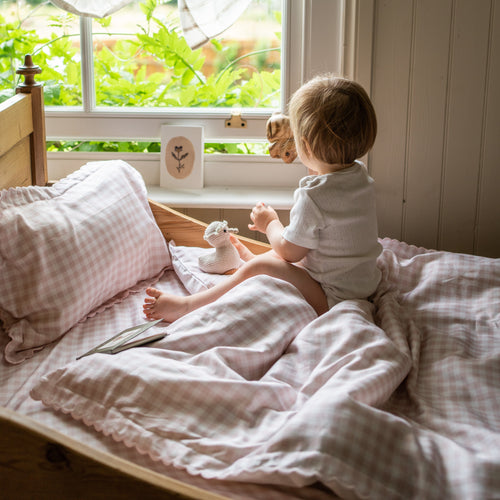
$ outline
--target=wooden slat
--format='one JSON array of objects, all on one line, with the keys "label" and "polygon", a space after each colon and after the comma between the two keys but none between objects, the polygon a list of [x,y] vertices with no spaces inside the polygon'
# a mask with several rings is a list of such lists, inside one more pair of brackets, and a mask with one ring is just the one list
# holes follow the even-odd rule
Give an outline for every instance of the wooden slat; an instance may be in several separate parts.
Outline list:
[{"label": "wooden slat", "polygon": [[2,139],[0,142],[0,157],[17,144],[20,140],[33,132],[31,95],[20,95],[18,94],[0,104],[0,136]]},{"label": "wooden slat", "polygon": [[26,137],[19,142],[9,151],[0,157],[0,189],[5,189],[10,187],[31,185],[30,152],[30,141],[29,137]]},{"label": "wooden slat", "polygon": [[[47,167],[45,133],[45,124],[43,98],[43,87],[29,87],[24,89],[33,93],[19,93],[4,102],[0,106],[0,190],[15,185],[47,185]],[[24,138],[29,138],[29,146],[26,150],[23,144],[22,149],[22,156],[15,158],[15,150],[19,154],[19,144]],[[29,168],[29,179],[27,183],[25,177],[27,164]],[[20,168],[19,173],[16,168]]]}]

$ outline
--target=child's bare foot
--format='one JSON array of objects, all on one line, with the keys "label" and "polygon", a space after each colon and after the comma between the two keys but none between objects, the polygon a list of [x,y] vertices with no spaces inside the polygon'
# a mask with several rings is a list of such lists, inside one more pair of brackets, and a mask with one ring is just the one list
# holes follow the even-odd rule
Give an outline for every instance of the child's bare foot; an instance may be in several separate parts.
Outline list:
[{"label": "child's bare foot", "polygon": [[237,237],[232,234],[230,234],[230,240],[233,245],[236,249],[241,259],[246,262],[254,258],[255,256]]},{"label": "child's bare foot", "polygon": [[145,298],[143,307],[143,311],[146,317],[151,320],[158,319],[162,319],[170,323],[173,322],[189,312],[188,302],[187,297],[172,295],[163,292],[154,288],[147,288],[146,292],[149,297]]}]

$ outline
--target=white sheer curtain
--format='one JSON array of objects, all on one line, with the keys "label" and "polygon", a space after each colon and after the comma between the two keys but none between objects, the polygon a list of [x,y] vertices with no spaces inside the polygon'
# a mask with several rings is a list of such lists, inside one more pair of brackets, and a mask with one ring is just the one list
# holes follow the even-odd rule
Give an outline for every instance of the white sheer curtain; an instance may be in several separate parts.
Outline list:
[{"label": "white sheer curtain", "polygon": [[212,38],[220,34],[231,26],[241,16],[252,0],[178,0],[178,5],[181,24],[184,36],[190,47],[194,49],[199,47]]},{"label": "white sheer curtain", "polygon": [[51,0],[51,3],[64,10],[79,15],[100,18],[108,16],[120,9],[126,5],[132,2],[132,0]]},{"label": "white sheer curtain", "polygon": [[[220,34],[230,27],[241,15],[252,0],[178,0],[179,14],[184,37],[191,48],[196,49],[212,38]],[[108,16],[132,2],[132,0],[51,0],[52,3],[61,8],[74,14],[99,18]]]}]

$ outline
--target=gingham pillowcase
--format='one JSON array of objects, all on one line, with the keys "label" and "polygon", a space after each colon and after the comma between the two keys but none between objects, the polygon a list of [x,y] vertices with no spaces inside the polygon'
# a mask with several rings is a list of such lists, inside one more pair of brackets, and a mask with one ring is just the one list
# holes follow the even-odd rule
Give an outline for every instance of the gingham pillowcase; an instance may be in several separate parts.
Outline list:
[{"label": "gingham pillowcase", "polygon": [[2,191],[0,197],[0,319],[11,340],[5,348],[5,359],[11,363],[19,363],[32,356],[35,351],[56,340],[78,322],[105,305],[109,306],[122,293],[140,281],[159,275],[170,262],[168,248],[150,210],[143,180],[135,169],[123,161],[91,162],[50,188],[33,186]]}]

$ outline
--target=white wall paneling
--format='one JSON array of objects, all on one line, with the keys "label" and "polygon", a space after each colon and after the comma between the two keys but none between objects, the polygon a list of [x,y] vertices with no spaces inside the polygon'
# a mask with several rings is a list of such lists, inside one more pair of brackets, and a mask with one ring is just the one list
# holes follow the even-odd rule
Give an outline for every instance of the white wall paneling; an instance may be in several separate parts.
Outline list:
[{"label": "white wall paneling", "polygon": [[438,240],[438,246],[453,250],[470,253],[474,252],[474,238],[478,197],[478,183],[482,160],[483,120],[485,109],[486,72],[488,55],[490,8],[490,2],[473,2],[469,0],[459,0],[454,6],[448,76],[447,113],[445,128],[442,188]]},{"label": "white wall paneling", "polygon": [[376,181],[380,232],[382,236],[394,237],[420,246],[500,257],[500,206],[498,194],[500,182],[499,121],[500,1],[445,0],[379,1],[375,3],[373,38],[372,97],[379,117],[379,135],[370,159],[370,169]]},{"label": "white wall paneling", "polygon": [[479,254],[500,257],[500,121],[500,1],[496,0],[492,4],[492,9],[490,17],[490,30],[484,104],[483,127],[483,139],[481,145],[481,166],[478,190],[478,202],[475,240],[475,251]]},{"label": "white wall paneling", "polygon": [[372,99],[377,113],[378,125],[378,134],[374,148],[370,156],[370,170],[376,181],[377,191],[377,207],[379,219],[379,231],[381,235],[401,239],[402,235],[406,155],[408,128],[408,114],[412,44],[412,6],[410,2],[394,1],[390,3],[376,2],[374,21]]}]

